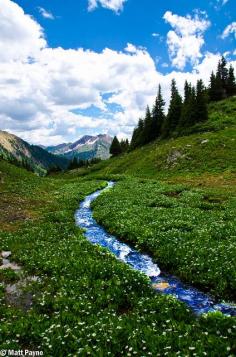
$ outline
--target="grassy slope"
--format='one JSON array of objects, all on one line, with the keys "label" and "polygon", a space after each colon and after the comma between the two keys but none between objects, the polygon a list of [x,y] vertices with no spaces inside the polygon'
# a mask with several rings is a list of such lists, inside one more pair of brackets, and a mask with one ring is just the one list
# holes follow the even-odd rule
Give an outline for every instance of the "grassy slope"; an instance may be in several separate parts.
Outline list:
[{"label": "grassy slope", "polygon": [[[87,356],[130,355],[171,356],[182,355],[191,356],[195,353],[199,356],[209,355],[213,356],[235,354],[235,319],[224,317],[219,314],[197,319],[180,303],[171,297],[155,294],[149,286],[146,278],[130,269],[104,250],[87,242],[79,229],[75,228],[73,215],[79,199],[90,192],[102,186],[103,182],[57,176],[57,178],[39,178],[23,170],[0,161],[1,210],[5,213],[1,218],[0,250],[12,250],[12,259],[23,267],[21,279],[34,275],[41,279],[33,283],[28,282],[26,290],[18,301],[10,304],[3,287],[6,282],[20,280],[19,276],[5,272],[0,275],[0,312],[1,316],[0,327],[0,348],[42,350],[45,356]],[[32,296],[32,306],[26,313],[25,309],[29,308],[26,296]]]},{"label": "grassy slope", "polygon": [[111,159],[103,162],[91,169],[94,175],[97,173],[103,175],[120,174],[165,180],[172,182],[183,182],[219,185],[235,184],[236,160],[236,97],[221,102],[215,103],[210,105],[210,114],[209,121],[194,128],[197,133],[169,140],[158,142],[158,141],[120,157]]}]

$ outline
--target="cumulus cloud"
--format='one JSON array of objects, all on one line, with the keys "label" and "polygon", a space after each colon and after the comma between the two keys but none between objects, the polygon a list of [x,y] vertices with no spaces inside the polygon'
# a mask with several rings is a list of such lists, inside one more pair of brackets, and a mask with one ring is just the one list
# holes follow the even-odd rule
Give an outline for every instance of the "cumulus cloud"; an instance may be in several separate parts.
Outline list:
[{"label": "cumulus cloud", "polygon": [[[129,134],[138,116],[155,91],[156,81],[152,81],[157,75],[154,63],[149,54],[144,50],[129,44],[124,52],[119,52],[108,49],[104,49],[101,53],[80,49],[74,50],[65,50],[61,48],[48,48],[43,35],[43,31],[36,21],[24,13],[19,6],[8,0],[0,0],[3,9],[0,13],[0,22],[3,30],[0,35],[2,50],[0,54],[0,127],[15,133],[32,142],[39,143],[53,143],[77,138],[83,130],[89,132],[105,132],[109,129],[111,134],[118,132]],[[100,117],[93,117],[86,115],[76,114],[75,109],[85,109],[95,105],[101,112]],[[109,106],[115,103],[121,108],[119,113],[113,113]],[[109,99],[104,100],[104,94],[109,94]],[[17,37],[13,43],[11,33]],[[18,42],[24,50],[19,47]],[[12,48],[12,52],[7,50]]]},{"label": "cumulus cloud", "polygon": [[47,19],[54,20],[55,18],[53,14],[49,11],[46,10],[42,7],[38,7],[38,9],[40,13],[43,17]]},{"label": "cumulus cloud", "polygon": [[236,22],[233,22],[230,24],[225,28],[221,37],[224,39],[229,36],[229,35],[234,34],[236,40]]},{"label": "cumulus cloud", "polygon": [[34,57],[38,54],[40,50],[46,46],[46,42],[43,34],[43,30],[39,24],[33,20],[30,16],[25,14],[22,8],[15,3],[11,1],[7,0],[0,0],[0,61],[26,60],[30,57]]},{"label": "cumulus cloud", "polygon": [[201,49],[204,44],[204,40],[203,35],[204,33],[210,25],[210,23],[207,19],[205,14],[196,14],[192,17],[188,15],[185,17],[176,15],[169,11],[168,11],[163,15],[164,20],[172,26],[174,30],[169,31],[167,35],[167,43],[171,60],[173,65],[179,69],[183,69],[188,61],[193,65],[196,65],[202,57]]},{"label": "cumulus cloud", "polygon": [[128,0],[89,0],[88,3],[88,7],[89,11],[92,11],[96,9],[99,5],[103,7],[104,8],[111,10],[117,13],[118,13],[123,10],[123,7],[124,3]]},{"label": "cumulus cloud", "polygon": [[[196,83],[198,77],[208,81],[212,68],[216,68],[220,55],[206,54],[202,62],[194,67],[194,71],[185,73],[176,71],[164,75],[157,69],[154,60],[146,50],[129,43],[124,51],[117,51],[106,48],[101,53],[82,49],[74,49],[52,48],[48,47],[43,35],[43,31],[37,22],[23,12],[21,8],[9,0],[0,0],[1,9],[0,14],[0,25],[4,32],[4,36],[0,33],[0,128],[12,132],[30,142],[38,144],[57,144],[62,142],[75,140],[84,133],[90,134],[107,133],[113,135],[130,136],[139,117],[143,115],[147,104],[152,105],[157,91],[158,83],[162,85],[164,97],[168,103],[170,93],[169,88],[172,77],[176,79],[182,91],[185,79]],[[90,107],[95,107],[99,114],[88,115]],[[113,111],[114,106],[119,109]],[[232,64],[236,67],[236,61]]]}]

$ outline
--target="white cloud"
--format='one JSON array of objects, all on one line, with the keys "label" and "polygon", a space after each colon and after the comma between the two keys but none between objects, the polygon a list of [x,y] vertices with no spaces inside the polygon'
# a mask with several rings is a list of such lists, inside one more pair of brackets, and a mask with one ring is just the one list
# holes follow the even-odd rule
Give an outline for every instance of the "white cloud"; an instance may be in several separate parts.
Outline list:
[{"label": "white cloud", "polygon": [[217,11],[221,11],[223,6],[225,6],[228,2],[230,0],[216,0],[216,3],[211,2],[210,4],[213,5],[214,9]]},{"label": "white cloud", "polygon": [[88,0],[88,7],[89,11],[93,11],[94,10],[100,5],[104,8],[106,8],[115,12],[118,13],[123,10],[123,7],[124,3],[128,0]]},{"label": "white cloud", "polygon": [[174,30],[169,31],[167,35],[167,43],[170,57],[174,66],[182,70],[189,61],[192,65],[196,65],[202,57],[201,49],[204,44],[203,34],[211,24],[206,18],[205,14],[196,14],[192,17],[188,15],[184,17],[176,15],[169,11],[164,14],[163,18],[172,26]]},{"label": "white cloud", "polygon": [[236,22],[233,22],[230,24],[225,28],[221,37],[224,39],[230,35],[230,34],[234,34],[236,40]]},{"label": "white cloud", "polygon": [[[157,91],[158,83],[162,85],[164,98],[168,102],[170,92],[169,90],[171,79],[175,78],[182,91],[185,79],[196,83],[197,78],[203,78],[207,83],[212,69],[216,68],[220,54],[215,55],[207,53],[202,62],[194,67],[194,71],[185,73],[176,71],[164,75],[156,68],[155,63],[147,50],[128,44],[125,50],[119,52],[106,48],[100,53],[82,49],[72,50],[66,50],[62,48],[48,48],[43,35],[43,31],[36,21],[24,13],[20,7],[9,0],[0,0],[1,9],[0,16],[0,26],[5,32],[0,31],[0,128],[12,132],[33,143],[50,144],[55,144],[76,139],[83,134],[91,134],[106,133],[130,136],[139,117],[143,115],[147,104],[152,105]],[[100,115],[94,116],[75,114],[75,110],[88,108],[92,105],[100,109]],[[114,105],[120,107],[120,111],[114,113],[110,108]],[[236,69],[236,60],[233,64]]]},{"label": "white cloud", "polygon": [[132,53],[136,53],[138,50],[138,48],[132,44],[128,43],[126,48],[125,49],[126,52]]},{"label": "white cloud", "polygon": [[223,7],[229,0],[223,0],[222,3]]},{"label": "white cloud", "polygon": [[0,61],[25,60],[25,61],[30,57],[34,57],[40,50],[46,46],[46,42],[43,35],[43,30],[40,25],[36,22],[28,15],[24,14],[24,12],[20,6],[13,2],[8,0],[0,0]]},{"label": "white cloud", "polygon": [[43,17],[47,19],[54,20],[55,18],[53,14],[49,11],[46,10],[42,7],[38,7],[38,9],[40,13]]},{"label": "white cloud", "polygon": [[157,38],[158,38],[161,43],[164,39],[165,38],[158,33],[152,33],[152,37]]}]

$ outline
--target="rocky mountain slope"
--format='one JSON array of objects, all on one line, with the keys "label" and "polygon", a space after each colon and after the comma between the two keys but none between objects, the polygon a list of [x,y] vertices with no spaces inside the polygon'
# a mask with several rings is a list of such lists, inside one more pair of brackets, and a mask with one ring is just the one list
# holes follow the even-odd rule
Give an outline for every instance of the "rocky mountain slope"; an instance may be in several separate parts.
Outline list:
[{"label": "rocky mountain slope", "polygon": [[59,157],[52,154],[45,150],[41,147],[29,144],[20,138],[16,136],[5,131],[0,131],[0,158],[4,159],[8,161],[24,167],[41,175],[44,175],[48,170],[57,169],[66,169],[68,165],[69,161],[65,158]]},{"label": "rocky mountain slope", "polygon": [[74,157],[83,160],[89,160],[94,158],[98,158],[105,159],[109,158],[110,156],[109,152],[112,139],[109,135],[103,134],[95,136],[86,135],[81,138],[75,142],[66,144],[66,143],[55,146],[51,146],[44,148],[49,152],[58,155],[62,155],[70,159]]}]

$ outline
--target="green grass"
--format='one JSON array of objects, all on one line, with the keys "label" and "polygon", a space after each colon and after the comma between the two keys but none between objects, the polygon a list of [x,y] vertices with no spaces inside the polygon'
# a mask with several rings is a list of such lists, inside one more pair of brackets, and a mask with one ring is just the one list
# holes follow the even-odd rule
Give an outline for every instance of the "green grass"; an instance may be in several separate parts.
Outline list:
[{"label": "green grass", "polygon": [[[12,250],[11,261],[17,262],[23,269],[20,275],[7,270],[0,273],[0,349],[18,349],[43,350],[45,356],[145,356],[223,356],[227,357],[236,355],[236,320],[218,313],[195,317],[188,308],[173,297],[155,293],[146,277],[132,270],[105,250],[88,242],[80,229],[75,227],[74,213],[80,202],[87,194],[104,186],[104,179],[112,178],[119,181],[114,189],[98,198],[94,205],[96,218],[113,233],[143,251],[148,251],[163,269],[178,275],[184,280],[211,292],[222,299],[232,299],[235,288],[235,154],[236,145],[235,128],[236,99],[232,98],[222,102],[210,104],[210,121],[191,129],[191,135],[175,138],[169,141],[156,142],[119,158],[108,160],[88,169],[81,169],[65,174],[41,178],[0,160],[0,250]],[[22,286],[19,298],[11,299],[5,291],[6,284],[22,284],[26,281],[26,286]],[[34,274],[38,277],[38,281],[29,281]]]},{"label": "green grass", "polygon": [[207,172],[213,176],[218,175],[223,175],[226,179],[235,176],[235,172],[236,133],[234,128],[229,128],[221,131],[208,133],[194,134],[166,141],[158,142],[147,145],[128,154],[101,163],[90,169],[94,173],[106,175],[123,174],[132,176],[136,176],[148,178],[165,179],[170,179],[182,176],[191,178],[200,176]]},{"label": "green grass", "polygon": [[106,227],[109,231],[142,251],[145,251],[152,255],[162,270],[170,272],[178,276],[182,279],[222,299],[235,299],[236,281],[236,264],[235,260],[236,252],[236,221],[235,217],[236,197],[218,190],[202,189],[192,189],[186,185],[170,185],[151,180],[130,179],[118,182],[114,189],[99,197],[95,202],[93,207],[96,220]]},{"label": "green grass", "polygon": [[[103,186],[105,182],[80,178],[59,176],[50,178],[39,178],[23,170],[0,161],[2,207],[6,204],[0,240],[0,250],[12,250],[11,260],[16,262],[23,267],[23,279],[35,275],[40,279],[29,284],[22,291],[21,302],[15,305],[8,302],[4,286],[13,277],[1,276],[0,293],[0,343],[1,349],[20,349],[43,350],[45,356],[114,356],[118,355],[131,356],[195,356],[219,356],[219,350],[222,357],[235,354],[235,319],[223,316],[219,313],[197,318],[181,303],[172,297],[156,294],[150,286],[146,277],[134,271],[100,247],[91,245],[83,236],[82,231],[74,226],[74,212],[80,200],[89,193]],[[8,206],[9,202],[16,203],[19,211],[24,211],[24,219],[20,214],[12,220],[13,208]],[[32,308],[25,306],[24,293],[32,298]]]},{"label": "green grass", "polygon": [[235,185],[236,181],[236,107],[236,96],[220,102],[209,104],[209,120],[205,123],[199,124],[197,128],[192,128],[190,134],[168,140],[157,141],[124,155],[104,161],[88,170],[83,169],[78,171],[78,174],[83,175],[89,174],[94,176],[109,177],[109,175],[123,175],[136,176],[146,178],[153,178],[162,180],[196,183],[203,182],[211,184],[216,180],[218,185]]}]

